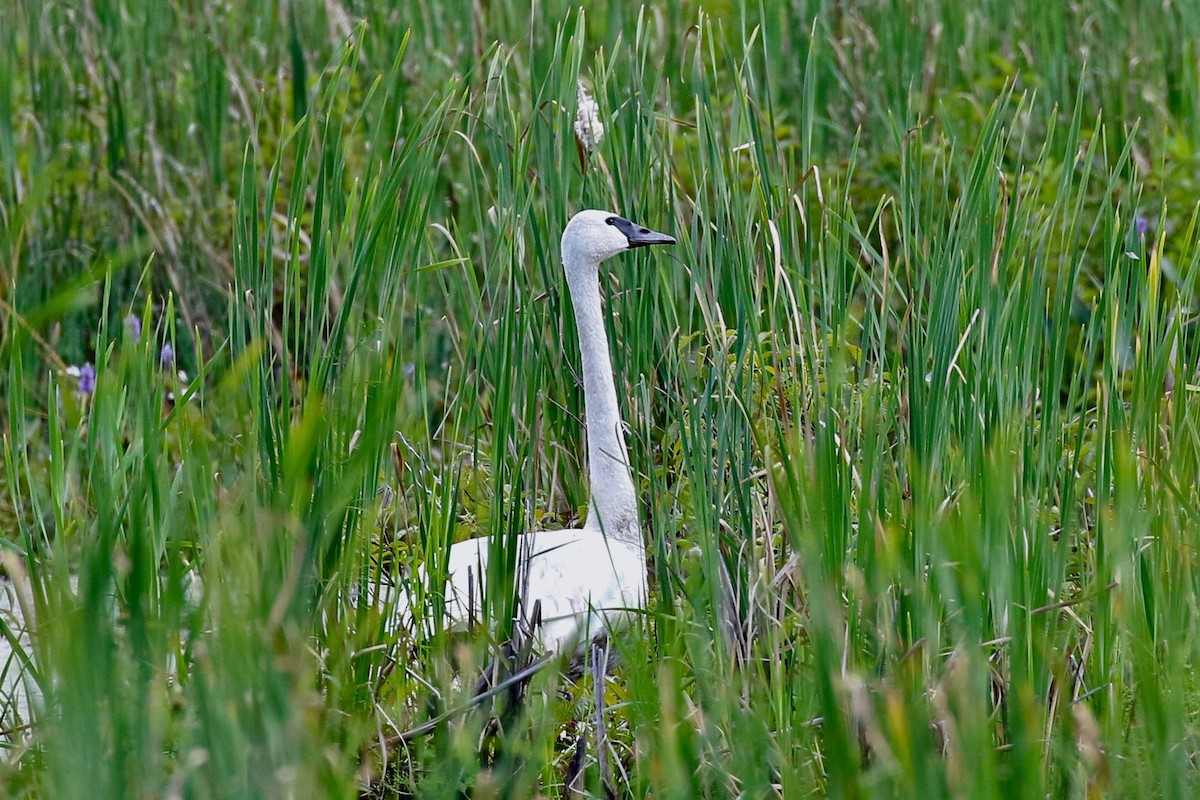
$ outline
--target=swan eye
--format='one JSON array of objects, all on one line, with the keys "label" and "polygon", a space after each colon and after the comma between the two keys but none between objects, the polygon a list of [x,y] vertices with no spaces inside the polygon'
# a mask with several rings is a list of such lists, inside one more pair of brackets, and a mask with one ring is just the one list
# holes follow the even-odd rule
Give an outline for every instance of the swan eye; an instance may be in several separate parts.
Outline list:
[{"label": "swan eye", "polygon": [[607,225],[615,225],[616,220],[615,217],[610,217],[605,220],[605,221]]}]

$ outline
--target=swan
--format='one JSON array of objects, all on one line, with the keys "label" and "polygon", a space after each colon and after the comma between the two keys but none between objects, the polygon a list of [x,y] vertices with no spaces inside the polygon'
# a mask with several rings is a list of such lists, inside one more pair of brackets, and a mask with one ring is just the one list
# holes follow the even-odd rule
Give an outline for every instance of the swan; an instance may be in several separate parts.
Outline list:
[{"label": "swan", "polygon": [[[545,654],[569,651],[603,635],[630,615],[645,608],[647,593],[646,552],[639,521],[638,504],[628,459],[605,326],[598,269],[605,260],[638,247],[675,244],[675,238],[634,223],[616,213],[594,209],[579,212],[570,219],[561,237],[561,254],[577,326],[582,366],[590,496],[589,510],[582,528],[524,533],[518,537],[518,580],[523,608],[531,609],[540,604],[541,624],[532,634]],[[458,629],[481,616],[482,579],[487,573],[489,538],[480,537],[452,544],[447,561],[445,591],[446,622]],[[410,620],[408,599],[402,592],[396,604],[402,620]]]}]

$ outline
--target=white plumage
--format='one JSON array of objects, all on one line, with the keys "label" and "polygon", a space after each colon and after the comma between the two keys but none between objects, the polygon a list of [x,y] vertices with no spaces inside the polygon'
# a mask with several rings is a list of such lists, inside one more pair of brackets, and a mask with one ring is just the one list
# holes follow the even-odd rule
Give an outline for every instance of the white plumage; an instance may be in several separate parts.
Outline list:
[{"label": "white plumage", "polygon": [[[520,537],[521,567],[528,574],[518,576],[518,590],[523,581],[529,586],[523,601],[528,614],[535,601],[540,601],[542,624],[537,636],[544,650],[556,652],[597,636],[615,626],[629,613],[644,608],[647,591],[645,551],[643,547],[606,538],[601,532],[585,528],[527,533]],[[485,537],[459,542],[451,548],[446,589],[447,616],[453,625],[481,617],[480,575],[486,575],[489,543]]]},{"label": "white plumage", "polygon": [[[604,323],[598,267],[606,259],[636,247],[675,243],[673,238],[635,224],[611,212],[589,210],[578,213],[568,223],[561,240],[562,257],[578,328],[583,378],[591,497],[588,516],[582,529],[524,533],[519,539],[519,589],[524,585],[523,606],[527,611],[540,601],[542,626],[538,634],[544,651],[572,649],[605,632],[645,606],[647,592],[645,547],[639,522],[637,499],[629,466]],[[458,627],[481,616],[481,578],[486,575],[490,540],[479,538],[456,543],[450,549],[445,590],[447,622]],[[407,598],[402,594],[397,604],[401,620],[410,620]]]}]

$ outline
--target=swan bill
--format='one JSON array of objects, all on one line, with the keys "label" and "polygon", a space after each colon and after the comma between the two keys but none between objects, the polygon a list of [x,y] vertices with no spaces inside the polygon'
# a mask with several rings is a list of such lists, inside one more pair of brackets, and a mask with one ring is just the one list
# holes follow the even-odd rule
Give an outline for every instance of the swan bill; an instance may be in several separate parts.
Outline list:
[{"label": "swan bill", "polygon": [[654,245],[672,245],[676,243],[675,237],[662,233],[657,232],[620,217],[612,217],[610,223],[616,227],[627,237],[629,249]]}]

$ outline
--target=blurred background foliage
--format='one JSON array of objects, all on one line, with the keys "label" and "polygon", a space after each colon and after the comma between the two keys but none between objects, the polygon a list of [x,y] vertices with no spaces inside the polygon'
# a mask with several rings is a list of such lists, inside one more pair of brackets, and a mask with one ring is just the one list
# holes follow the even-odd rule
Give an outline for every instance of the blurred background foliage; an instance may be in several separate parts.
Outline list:
[{"label": "blurred background foliage", "polygon": [[[580,207],[609,207],[681,239],[673,252],[616,261],[606,288],[617,373],[644,510],[653,592],[646,624],[620,644],[622,666],[608,687],[616,791],[622,795],[1185,796],[1195,789],[1200,429],[1196,426],[1195,278],[1200,9],[1195,2],[610,2],[236,2],[0,0],[0,522],[12,585],[30,585],[41,626],[27,650],[46,711],[4,706],[4,786],[11,796],[563,796],[591,690],[547,672],[515,718],[497,705],[402,747],[382,743],[456,703],[454,679],[487,659],[488,635],[464,641],[440,629],[434,593],[426,632],[413,634],[359,598],[425,564],[433,574],[452,540],[488,534],[503,553],[512,532],[577,524],[586,508],[578,360],[556,248],[562,225]],[[590,151],[574,135],[580,81],[594,93],[607,133]],[[499,591],[486,605],[502,639],[512,598]],[[597,768],[586,759],[585,784],[599,794]]]}]

